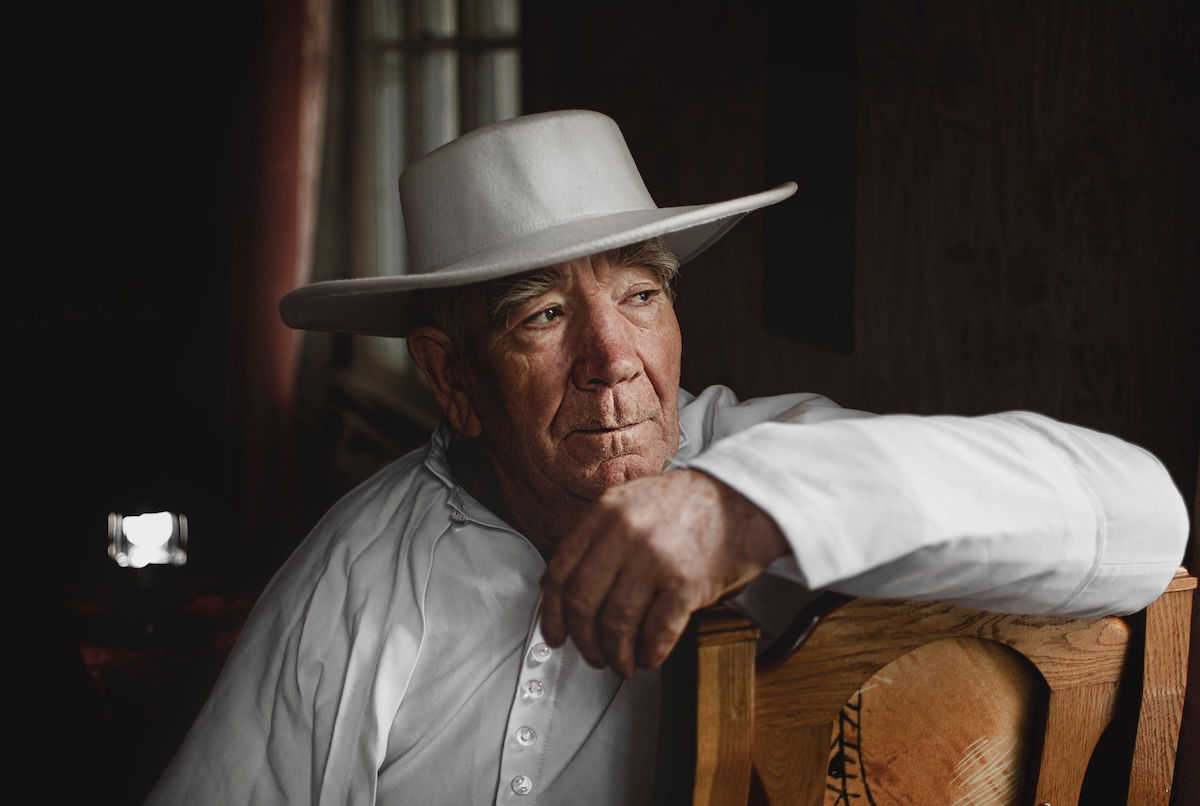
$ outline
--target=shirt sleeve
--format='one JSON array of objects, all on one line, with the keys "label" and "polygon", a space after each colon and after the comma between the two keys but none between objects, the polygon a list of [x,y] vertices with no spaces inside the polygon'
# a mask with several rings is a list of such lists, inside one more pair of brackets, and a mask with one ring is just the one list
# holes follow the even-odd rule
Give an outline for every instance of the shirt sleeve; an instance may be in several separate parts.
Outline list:
[{"label": "shirt sleeve", "polygon": [[1161,464],[1150,453],[1121,439],[1024,411],[976,417],[863,416],[860,411],[838,417],[834,406],[822,406],[814,419],[802,408],[726,436],[685,464],[728,483],[774,518],[794,551],[768,569],[813,589],[830,589],[856,596],[937,599],[988,610],[1090,616],[1139,611],[1162,592],[1181,559],[1188,531],[1184,502]]},{"label": "shirt sleeve", "polygon": [[[288,614],[302,614],[305,608],[282,608],[277,585],[272,585],[256,605],[224,667],[216,685],[176,755],[147,801],[147,806],[182,803],[279,804],[312,800],[313,769],[321,764],[324,748],[313,742],[314,704],[311,699],[313,672],[303,645],[304,628]],[[316,600],[307,604],[321,606]]]}]

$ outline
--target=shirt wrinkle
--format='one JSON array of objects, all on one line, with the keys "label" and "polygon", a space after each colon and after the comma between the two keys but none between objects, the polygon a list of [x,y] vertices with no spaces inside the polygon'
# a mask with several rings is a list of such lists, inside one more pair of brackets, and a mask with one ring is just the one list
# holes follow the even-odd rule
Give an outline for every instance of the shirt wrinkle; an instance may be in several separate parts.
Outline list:
[{"label": "shirt wrinkle", "polygon": [[[391,716],[393,722],[404,701],[404,696],[413,675],[420,664],[425,646],[427,601],[429,588],[429,583],[433,573],[433,558],[436,554],[437,546],[449,531],[453,528],[453,524],[446,524],[440,533],[436,536],[430,549],[430,561],[425,571],[425,577],[423,581],[421,597],[416,615],[421,625],[421,635],[418,640],[409,674],[404,687],[405,691],[397,698],[396,707]],[[380,645],[380,650],[376,660],[377,669],[386,647],[386,641]],[[390,620],[383,635],[388,636],[392,634],[392,625]]]},{"label": "shirt wrinkle", "polygon": [[[518,644],[505,656],[497,660],[485,675],[480,687],[490,681],[496,676],[511,672],[510,666],[515,658],[523,654],[523,645]],[[445,719],[436,728],[435,733],[429,738],[436,738],[450,728],[453,722],[453,717],[466,709],[469,703],[469,697],[464,697],[453,711],[449,712],[449,718]],[[503,730],[499,731],[500,741],[497,750],[497,758],[502,750],[505,737]],[[392,759],[385,764],[389,767],[400,759]],[[514,681],[514,687],[519,684],[519,681]]]},{"label": "shirt wrinkle", "polygon": [[[421,587],[421,599],[416,616],[421,625],[421,631],[412,663],[402,693],[397,697],[395,709],[391,715],[392,723],[404,699],[404,694],[421,659],[424,647],[426,603],[438,545],[455,524],[445,523],[439,533],[432,540],[429,549],[429,560]],[[397,615],[394,608],[389,610],[381,635],[383,639],[375,650],[373,664],[365,677],[373,681],[377,674],[388,646],[387,637],[392,634],[394,621]],[[361,744],[355,740],[347,768],[341,803],[348,802],[354,774],[360,762]],[[354,735],[360,735],[366,716],[372,705],[371,698],[364,698],[358,711]],[[413,524],[413,512],[405,513],[405,527]],[[394,512],[386,520],[389,526],[394,519]],[[384,538],[382,534],[377,534],[371,543]],[[423,513],[427,515],[432,508],[432,503]],[[348,653],[347,664],[351,660]],[[398,559],[401,553],[397,552]]]},{"label": "shirt wrinkle", "polygon": [[[591,738],[603,725],[603,716],[595,721],[587,732],[583,741],[575,745],[573,750],[565,759],[562,766],[565,768],[569,768],[578,755],[583,751]],[[608,704],[605,708],[605,715],[618,701],[618,696],[621,688],[626,684],[623,680],[618,686]],[[539,775],[544,771],[539,766]]]},{"label": "shirt wrinkle", "polygon": [[[1090,568],[1082,577],[1076,587],[1059,605],[1060,609],[1066,610],[1081,597],[1083,593],[1094,580],[1099,572],[1107,539],[1107,519],[1105,510],[1089,480],[1081,473],[1075,463],[1067,461],[1066,456],[1060,449],[1052,452],[1076,480],[1092,507],[1094,520],[1094,535],[1095,547]],[[1018,417],[1010,413],[1001,413],[1000,418],[1015,425],[1053,448],[1058,447],[1048,436],[1033,428]]]}]

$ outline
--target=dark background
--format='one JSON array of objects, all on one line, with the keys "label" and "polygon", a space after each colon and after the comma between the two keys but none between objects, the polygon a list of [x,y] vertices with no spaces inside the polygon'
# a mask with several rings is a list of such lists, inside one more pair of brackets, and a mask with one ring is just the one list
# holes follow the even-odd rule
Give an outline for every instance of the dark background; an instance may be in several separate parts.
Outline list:
[{"label": "dark background", "polygon": [[[1200,418],[1198,290],[1200,283],[1200,55],[1196,7],[1187,2],[859,2],[857,17],[797,4],[632,2],[580,4],[525,0],[524,109],[595,108],[617,119],[659,205],[724,199],[793,178],[802,186],[792,215],[752,216],[684,272],[678,305],[685,337],[684,386],[726,383],[743,396],[817,390],[848,406],[878,411],[975,414],[1021,407],[1118,434],[1161,456],[1189,504],[1195,497]],[[65,694],[47,727],[58,736],[70,786],[122,803],[141,800],[202,702],[245,611],[269,575],[311,524],[310,515],[244,519],[245,402],[256,371],[235,322],[256,238],[259,167],[270,156],[255,139],[270,87],[263,64],[283,3],[222,1],[184,7],[151,5],[76,12],[69,21],[37,21],[67,34],[40,49],[26,105],[32,142],[21,156],[37,177],[21,202],[41,222],[22,235],[39,246],[37,262],[10,267],[17,289],[10,302],[15,378],[18,529],[35,543],[43,580],[31,602],[53,617],[53,679]],[[186,511],[195,537],[190,565],[168,581],[166,600],[148,600],[104,555],[105,515],[146,508]],[[824,278],[800,304],[829,314],[822,327],[793,327],[764,300],[803,292],[810,272]],[[818,59],[798,65],[785,50],[823,41],[832,85],[852,87],[858,104],[829,111]],[[1194,691],[1178,770],[1200,769]],[[798,125],[812,157],[786,160],[789,175],[773,175]],[[325,507],[342,489],[308,484],[305,513]],[[826,198],[834,226],[813,223]],[[321,467],[300,466],[300,478],[328,478]],[[158,620],[151,636],[141,627],[148,610]]]}]

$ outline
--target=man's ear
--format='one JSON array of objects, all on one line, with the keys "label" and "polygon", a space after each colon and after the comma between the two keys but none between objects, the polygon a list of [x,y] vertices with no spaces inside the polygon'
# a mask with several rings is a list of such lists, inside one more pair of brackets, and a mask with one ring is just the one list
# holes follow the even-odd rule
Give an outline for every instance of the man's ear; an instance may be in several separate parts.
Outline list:
[{"label": "man's ear", "polygon": [[482,428],[468,397],[463,380],[465,368],[456,356],[453,340],[443,331],[433,327],[423,326],[412,330],[406,339],[409,352],[428,380],[438,402],[452,427],[465,437],[476,437],[482,434]]}]

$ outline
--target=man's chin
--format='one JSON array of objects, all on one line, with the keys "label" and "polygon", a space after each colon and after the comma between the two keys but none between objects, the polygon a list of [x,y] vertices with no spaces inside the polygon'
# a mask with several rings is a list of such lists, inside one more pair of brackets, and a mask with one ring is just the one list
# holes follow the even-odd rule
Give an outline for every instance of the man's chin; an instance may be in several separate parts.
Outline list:
[{"label": "man's chin", "polygon": [[593,466],[570,486],[577,495],[588,500],[596,500],[607,490],[637,479],[660,474],[663,470],[666,462],[660,458],[651,458],[635,454],[630,454],[605,459]]}]

